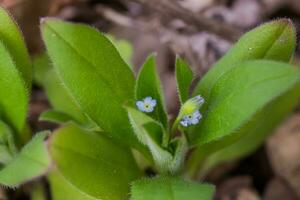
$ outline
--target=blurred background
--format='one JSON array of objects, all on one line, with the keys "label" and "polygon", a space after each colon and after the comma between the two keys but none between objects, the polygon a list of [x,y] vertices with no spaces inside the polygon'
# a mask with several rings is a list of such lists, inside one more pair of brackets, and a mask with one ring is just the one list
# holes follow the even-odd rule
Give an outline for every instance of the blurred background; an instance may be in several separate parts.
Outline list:
[{"label": "blurred background", "polygon": [[[147,0],[0,0],[0,5],[9,9],[17,20],[23,32],[32,56],[36,56],[44,52],[44,47],[40,36],[39,23],[41,17],[55,17],[70,21],[81,22],[92,25],[102,31],[108,33],[116,38],[129,41],[129,45],[125,44],[128,54],[132,56],[129,62],[134,66],[136,72],[147,56],[153,52],[157,52],[159,72],[162,80],[169,113],[175,115],[178,109],[179,103],[177,99],[174,71],[175,56],[180,55],[190,64],[196,76],[195,83],[231,46],[244,32],[264,22],[281,17],[288,17],[295,23],[299,35],[300,27],[300,0]],[[216,199],[225,200],[293,200],[300,199],[300,114],[296,111],[276,132],[264,145],[252,155],[242,160],[220,166],[209,174],[205,181],[216,183],[218,188]],[[32,97],[29,119],[32,126],[36,131],[53,128],[53,124],[41,123],[37,120],[40,113],[49,107],[45,94],[39,87],[35,85]],[[8,195],[13,199],[25,199],[23,195],[10,195],[14,191],[9,191]],[[299,44],[293,62],[297,64],[300,56]],[[0,194],[0,199],[7,199],[4,194]]]}]

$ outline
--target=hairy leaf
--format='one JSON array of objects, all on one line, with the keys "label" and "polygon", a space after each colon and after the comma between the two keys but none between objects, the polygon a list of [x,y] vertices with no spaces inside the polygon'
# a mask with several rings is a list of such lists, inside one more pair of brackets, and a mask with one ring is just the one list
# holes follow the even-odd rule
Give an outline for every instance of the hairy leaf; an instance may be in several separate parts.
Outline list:
[{"label": "hairy leaf", "polygon": [[36,135],[28,144],[24,146],[20,153],[0,171],[0,184],[10,187],[16,187],[25,182],[42,175],[48,170],[50,164],[50,160],[46,146],[44,143],[44,139],[48,136],[48,132],[41,132]]},{"label": "hairy leaf", "polygon": [[58,170],[63,176],[69,182],[81,192],[93,197],[105,200],[113,200],[126,199],[129,191],[129,183],[140,176],[140,172],[133,158],[130,150],[119,143],[113,141],[104,134],[96,134],[82,130],[73,125],[69,125],[56,131],[52,136],[50,144],[50,152],[53,159],[56,164]]},{"label": "hairy leaf", "polygon": [[78,188],[71,183],[66,180],[60,173],[56,171],[53,171],[49,174],[48,179],[50,183],[51,195],[51,196],[53,200],[63,200],[61,199],[68,200],[102,200],[99,198],[95,198],[88,195],[79,190]]},{"label": "hairy leaf", "polygon": [[42,31],[46,46],[48,50],[51,59],[58,74],[66,87],[83,111],[107,133],[120,141],[141,149],[141,145],[138,141],[131,129],[126,113],[122,106],[125,103],[133,99],[134,95],[134,75],[130,69],[120,56],[109,40],[95,29],[85,25],[68,23],[53,19],[48,19],[43,21],[42,26]]},{"label": "hairy leaf", "polygon": [[176,67],[175,72],[177,83],[177,88],[181,104],[182,104],[189,99],[189,94],[190,86],[192,82],[193,78],[193,73],[188,64],[183,61],[182,59],[178,58],[176,60]]},{"label": "hairy leaf", "polygon": [[166,177],[156,177],[158,178],[146,179],[142,179],[137,181],[133,183],[131,190],[132,200],[183,200],[187,199],[192,200],[212,200],[214,192],[214,186],[207,184],[200,184],[193,182],[185,181],[178,178]]},{"label": "hairy leaf", "polygon": [[296,67],[283,63],[271,61],[247,61],[233,68],[217,80],[210,94],[211,100],[208,104],[208,108],[201,123],[197,128],[197,135],[191,138],[192,144],[202,144],[209,143],[230,135],[234,135],[235,130],[239,128],[251,119],[251,117],[271,101],[293,87],[299,79],[299,71]]},{"label": "hairy leaf", "polygon": [[153,112],[148,114],[156,120],[162,123],[166,130],[168,127],[168,119],[164,103],[164,99],[162,89],[161,83],[158,76],[156,69],[156,61],[154,56],[152,54],[145,62],[141,69],[137,78],[136,87],[136,100],[142,100],[147,97],[151,97],[156,100],[157,104],[154,108]]},{"label": "hairy leaf", "polygon": [[17,68],[13,59],[3,43],[0,40],[0,72],[1,76],[0,81],[0,119],[7,123],[17,134],[15,136],[18,142],[23,139],[21,132],[24,126],[27,113],[29,97],[25,87],[24,82],[20,76]]},{"label": "hairy leaf", "polygon": [[15,64],[16,69],[21,73],[22,79],[25,83],[27,87],[28,91],[31,86],[32,76],[32,67],[28,52],[26,48],[24,40],[19,29],[17,25],[10,15],[4,8],[0,7],[0,39],[1,41],[7,49],[13,60]]}]

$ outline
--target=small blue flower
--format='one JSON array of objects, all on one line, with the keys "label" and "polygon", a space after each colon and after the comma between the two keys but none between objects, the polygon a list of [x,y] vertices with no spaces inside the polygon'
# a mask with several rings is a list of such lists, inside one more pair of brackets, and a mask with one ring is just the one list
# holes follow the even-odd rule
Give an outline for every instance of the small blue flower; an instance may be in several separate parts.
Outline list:
[{"label": "small blue flower", "polygon": [[200,120],[202,117],[201,113],[198,110],[193,113],[189,115],[184,116],[180,122],[181,125],[185,127],[189,126],[190,125],[194,125],[198,124]]},{"label": "small blue flower", "polygon": [[153,112],[154,108],[155,107],[157,103],[156,100],[149,96],[149,97],[144,98],[142,101],[137,101],[136,104],[137,107],[140,111],[148,113]]}]

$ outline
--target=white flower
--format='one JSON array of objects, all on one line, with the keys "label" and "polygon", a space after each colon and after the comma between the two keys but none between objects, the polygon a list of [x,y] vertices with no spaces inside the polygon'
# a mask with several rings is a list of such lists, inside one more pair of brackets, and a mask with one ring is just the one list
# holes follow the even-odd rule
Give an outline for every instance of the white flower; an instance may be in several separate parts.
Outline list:
[{"label": "white flower", "polygon": [[202,117],[201,113],[198,110],[193,113],[189,115],[185,115],[180,122],[181,125],[185,127],[189,126],[190,125],[194,125],[198,124],[200,120]]},{"label": "white flower", "polygon": [[154,108],[155,107],[157,103],[156,100],[149,96],[149,97],[144,98],[142,101],[137,101],[136,104],[137,107],[140,111],[148,113],[153,112]]}]

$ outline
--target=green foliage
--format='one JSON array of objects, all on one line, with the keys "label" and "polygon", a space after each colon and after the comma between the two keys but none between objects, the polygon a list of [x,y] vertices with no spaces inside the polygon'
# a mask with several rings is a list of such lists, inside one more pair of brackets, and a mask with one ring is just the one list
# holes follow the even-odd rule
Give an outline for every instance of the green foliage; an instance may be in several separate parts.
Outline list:
[{"label": "green foliage", "polygon": [[294,86],[299,79],[299,69],[287,64],[271,61],[249,61],[240,64],[233,68],[216,81],[211,91],[210,95],[211,101],[208,102],[207,110],[209,110],[201,123],[197,128],[197,131],[201,134],[191,136],[193,144],[203,144],[213,142],[231,134],[238,128],[245,123],[258,111],[269,102]]},{"label": "green foliage", "polygon": [[48,136],[48,131],[39,133],[26,145],[23,148],[4,168],[0,170],[0,184],[10,187],[16,187],[21,184],[43,174],[47,172],[50,164],[50,159],[48,155],[48,152],[44,143],[44,139]]},{"label": "green foliage", "polygon": [[15,65],[15,63],[13,59],[2,42],[0,42],[0,74],[3,76],[0,80],[0,118],[8,124],[14,129],[16,139],[20,141],[22,140],[21,132],[25,124],[25,120],[27,115],[28,103],[29,99],[24,82],[20,76],[18,70]]},{"label": "green foliage", "polygon": [[92,197],[105,200],[124,199],[128,195],[129,189],[129,183],[139,177],[140,173],[129,149],[123,146],[102,134],[96,134],[82,130],[73,125],[69,125],[58,130],[52,135],[50,145],[50,153],[60,173],[78,190]]},{"label": "green foliage", "polygon": [[190,84],[191,85],[193,78],[193,73],[189,66],[182,59],[178,58],[176,60],[175,77],[176,75],[177,84],[177,88],[180,102],[181,102],[182,105],[185,101],[187,101],[189,97]]},{"label": "green foliage", "polygon": [[125,62],[121,58],[117,51],[105,36],[89,26],[68,23],[53,19],[48,19],[43,21],[42,30],[47,49],[55,68],[64,84],[82,110],[86,114],[101,127],[104,131],[120,141],[138,148],[142,148],[131,129],[126,113],[122,106],[125,103],[133,99],[134,93],[134,77],[132,72]]},{"label": "green foliage", "polygon": [[168,127],[168,119],[164,103],[162,88],[156,69],[156,61],[154,55],[151,55],[145,62],[141,69],[137,78],[136,85],[136,100],[141,100],[149,96],[157,100],[157,105],[154,109],[154,111],[149,115],[152,117],[156,120],[162,123],[165,129],[169,128]]},{"label": "green foliage", "polygon": [[8,52],[12,58],[11,58],[14,62],[15,68],[19,71],[23,81],[24,81],[28,91],[29,92],[31,86],[32,74],[32,67],[31,62],[29,58],[28,52],[25,45],[24,40],[18,27],[8,12],[4,9],[0,7],[0,18],[1,22],[0,27],[0,35],[1,41],[6,48]]},{"label": "green foliage", "polygon": [[200,184],[192,182],[182,180],[178,178],[166,177],[157,177],[159,178],[148,179],[144,179],[134,182],[131,189],[132,200],[179,200],[187,199],[192,200],[210,200],[213,198],[214,188],[212,185],[206,184]]},{"label": "green foliage", "polygon": [[54,170],[48,175],[48,179],[50,183],[50,186],[52,198],[54,200],[62,200],[60,199],[69,200],[100,200],[100,198],[95,198],[88,195],[79,190],[79,189],[66,180],[60,173]]}]

